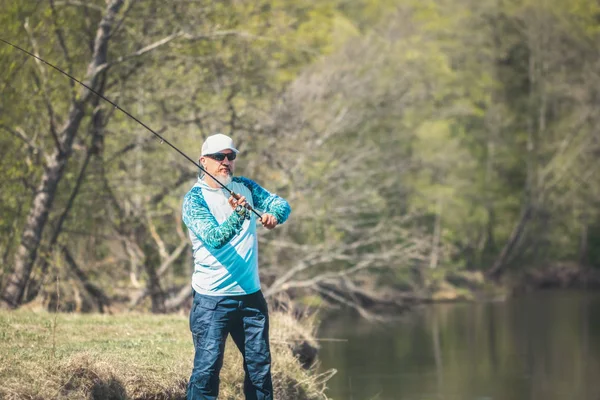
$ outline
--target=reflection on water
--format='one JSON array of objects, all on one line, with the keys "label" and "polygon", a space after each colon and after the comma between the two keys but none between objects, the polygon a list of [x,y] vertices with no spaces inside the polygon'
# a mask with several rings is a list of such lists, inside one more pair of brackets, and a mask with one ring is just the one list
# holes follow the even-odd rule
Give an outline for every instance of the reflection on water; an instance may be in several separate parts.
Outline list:
[{"label": "reflection on water", "polygon": [[438,304],[421,308],[399,323],[384,326],[349,316],[324,321],[319,333],[322,338],[348,339],[346,341],[323,341],[319,357],[323,369],[335,368],[339,371],[329,382],[329,397],[339,400],[600,400],[600,293],[588,292],[544,291],[502,302],[477,304]]}]

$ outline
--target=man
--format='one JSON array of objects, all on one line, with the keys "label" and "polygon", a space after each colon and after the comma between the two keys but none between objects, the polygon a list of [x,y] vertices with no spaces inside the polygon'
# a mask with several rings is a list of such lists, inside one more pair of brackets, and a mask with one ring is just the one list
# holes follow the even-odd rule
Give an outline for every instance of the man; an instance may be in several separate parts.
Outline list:
[{"label": "man", "polygon": [[267,191],[251,180],[243,177],[233,177],[236,156],[239,152],[234,146],[231,138],[222,134],[215,134],[207,138],[203,145],[199,162],[203,168],[240,197],[235,199],[207,174],[201,174],[198,181],[184,197],[183,206],[183,220],[188,228],[193,250],[195,268],[192,278],[194,298],[190,316],[190,323],[195,349],[194,365],[187,392],[187,400],[216,399],[218,395],[220,370],[222,366],[226,338],[229,333],[244,358],[244,391],[246,399],[273,399],[270,352],[268,331],[269,327],[267,304],[261,292],[258,270],[258,246],[256,232],[257,217],[246,206],[263,212],[260,223],[269,230],[286,221],[290,213],[290,206],[284,199]]}]

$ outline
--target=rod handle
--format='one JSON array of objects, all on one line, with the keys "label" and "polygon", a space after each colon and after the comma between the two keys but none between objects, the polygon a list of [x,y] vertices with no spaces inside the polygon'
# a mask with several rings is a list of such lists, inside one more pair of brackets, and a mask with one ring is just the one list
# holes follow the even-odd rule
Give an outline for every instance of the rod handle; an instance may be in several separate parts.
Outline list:
[{"label": "rod handle", "polygon": [[[245,207],[246,208],[250,211],[251,211],[258,216],[259,219],[262,220],[262,215],[254,209],[251,205],[247,203]],[[241,196],[241,195],[232,191],[230,191],[230,194],[234,199],[239,200]]]}]

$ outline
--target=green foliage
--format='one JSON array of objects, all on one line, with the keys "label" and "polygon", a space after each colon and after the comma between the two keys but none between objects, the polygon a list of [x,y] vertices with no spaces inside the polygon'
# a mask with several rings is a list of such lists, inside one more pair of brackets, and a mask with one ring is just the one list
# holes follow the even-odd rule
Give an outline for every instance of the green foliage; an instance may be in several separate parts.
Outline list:
[{"label": "green foliage", "polygon": [[[495,262],[513,234],[523,210],[530,206],[535,211],[505,261],[511,265],[542,264],[558,260],[585,260],[596,265],[599,186],[594,179],[600,166],[596,106],[600,85],[597,75],[599,5],[589,0],[563,1],[520,0],[508,1],[315,1],[272,0],[264,2],[208,1],[166,3],[157,1],[127,2],[118,17],[125,19],[109,43],[109,62],[118,61],[106,71],[105,94],[196,160],[203,138],[216,131],[232,135],[242,150],[237,172],[290,199],[294,211],[289,225],[264,237],[264,260],[277,276],[320,251],[324,263],[299,275],[304,278],[352,267],[371,255],[389,255],[376,264],[386,264],[394,270],[367,269],[380,283],[390,280],[402,287],[416,287],[453,269],[486,269]],[[62,229],[60,243],[72,246],[82,267],[100,281],[115,281],[126,287],[144,260],[132,244],[138,226],[152,226],[162,244],[153,237],[146,237],[169,254],[179,246],[178,219],[181,197],[196,177],[192,166],[128,117],[98,101],[104,120],[102,146],[89,162],[80,186],[76,184],[92,141],[91,108],[84,119],[43,236],[42,247],[47,245],[75,189],[79,188]],[[58,129],[67,118],[74,88],[68,78],[3,44],[0,53],[2,97],[0,101],[0,178],[0,254],[3,272],[8,272],[47,156],[55,150],[50,121]],[[56,3],[7,2],[0,17],[3,36],[81,78],[85,76],[95,33],[105,2],[95,1],[84,4]],[[189,256],[180,256],[167,279],[169,285],[184,281],[190,270]],[[182,36],[141,55],[132,55],[176,32]],[[403,246],[419,249],[404,259],[392,251]],[[95,271],[94,264],[111,265]]]}]

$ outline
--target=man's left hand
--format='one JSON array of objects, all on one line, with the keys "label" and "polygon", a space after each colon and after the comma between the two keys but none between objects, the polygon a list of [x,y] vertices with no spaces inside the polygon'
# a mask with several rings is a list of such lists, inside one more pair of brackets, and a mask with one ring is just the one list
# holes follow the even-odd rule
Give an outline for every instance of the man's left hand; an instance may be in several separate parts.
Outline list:
[{"label": "man's left hand", "polygon": [[261,218],[261,222],[262,224],[265,228],[270,230],[276,227],[278,223],[276,218],[272,215],[267,213],[263,213]]}]

